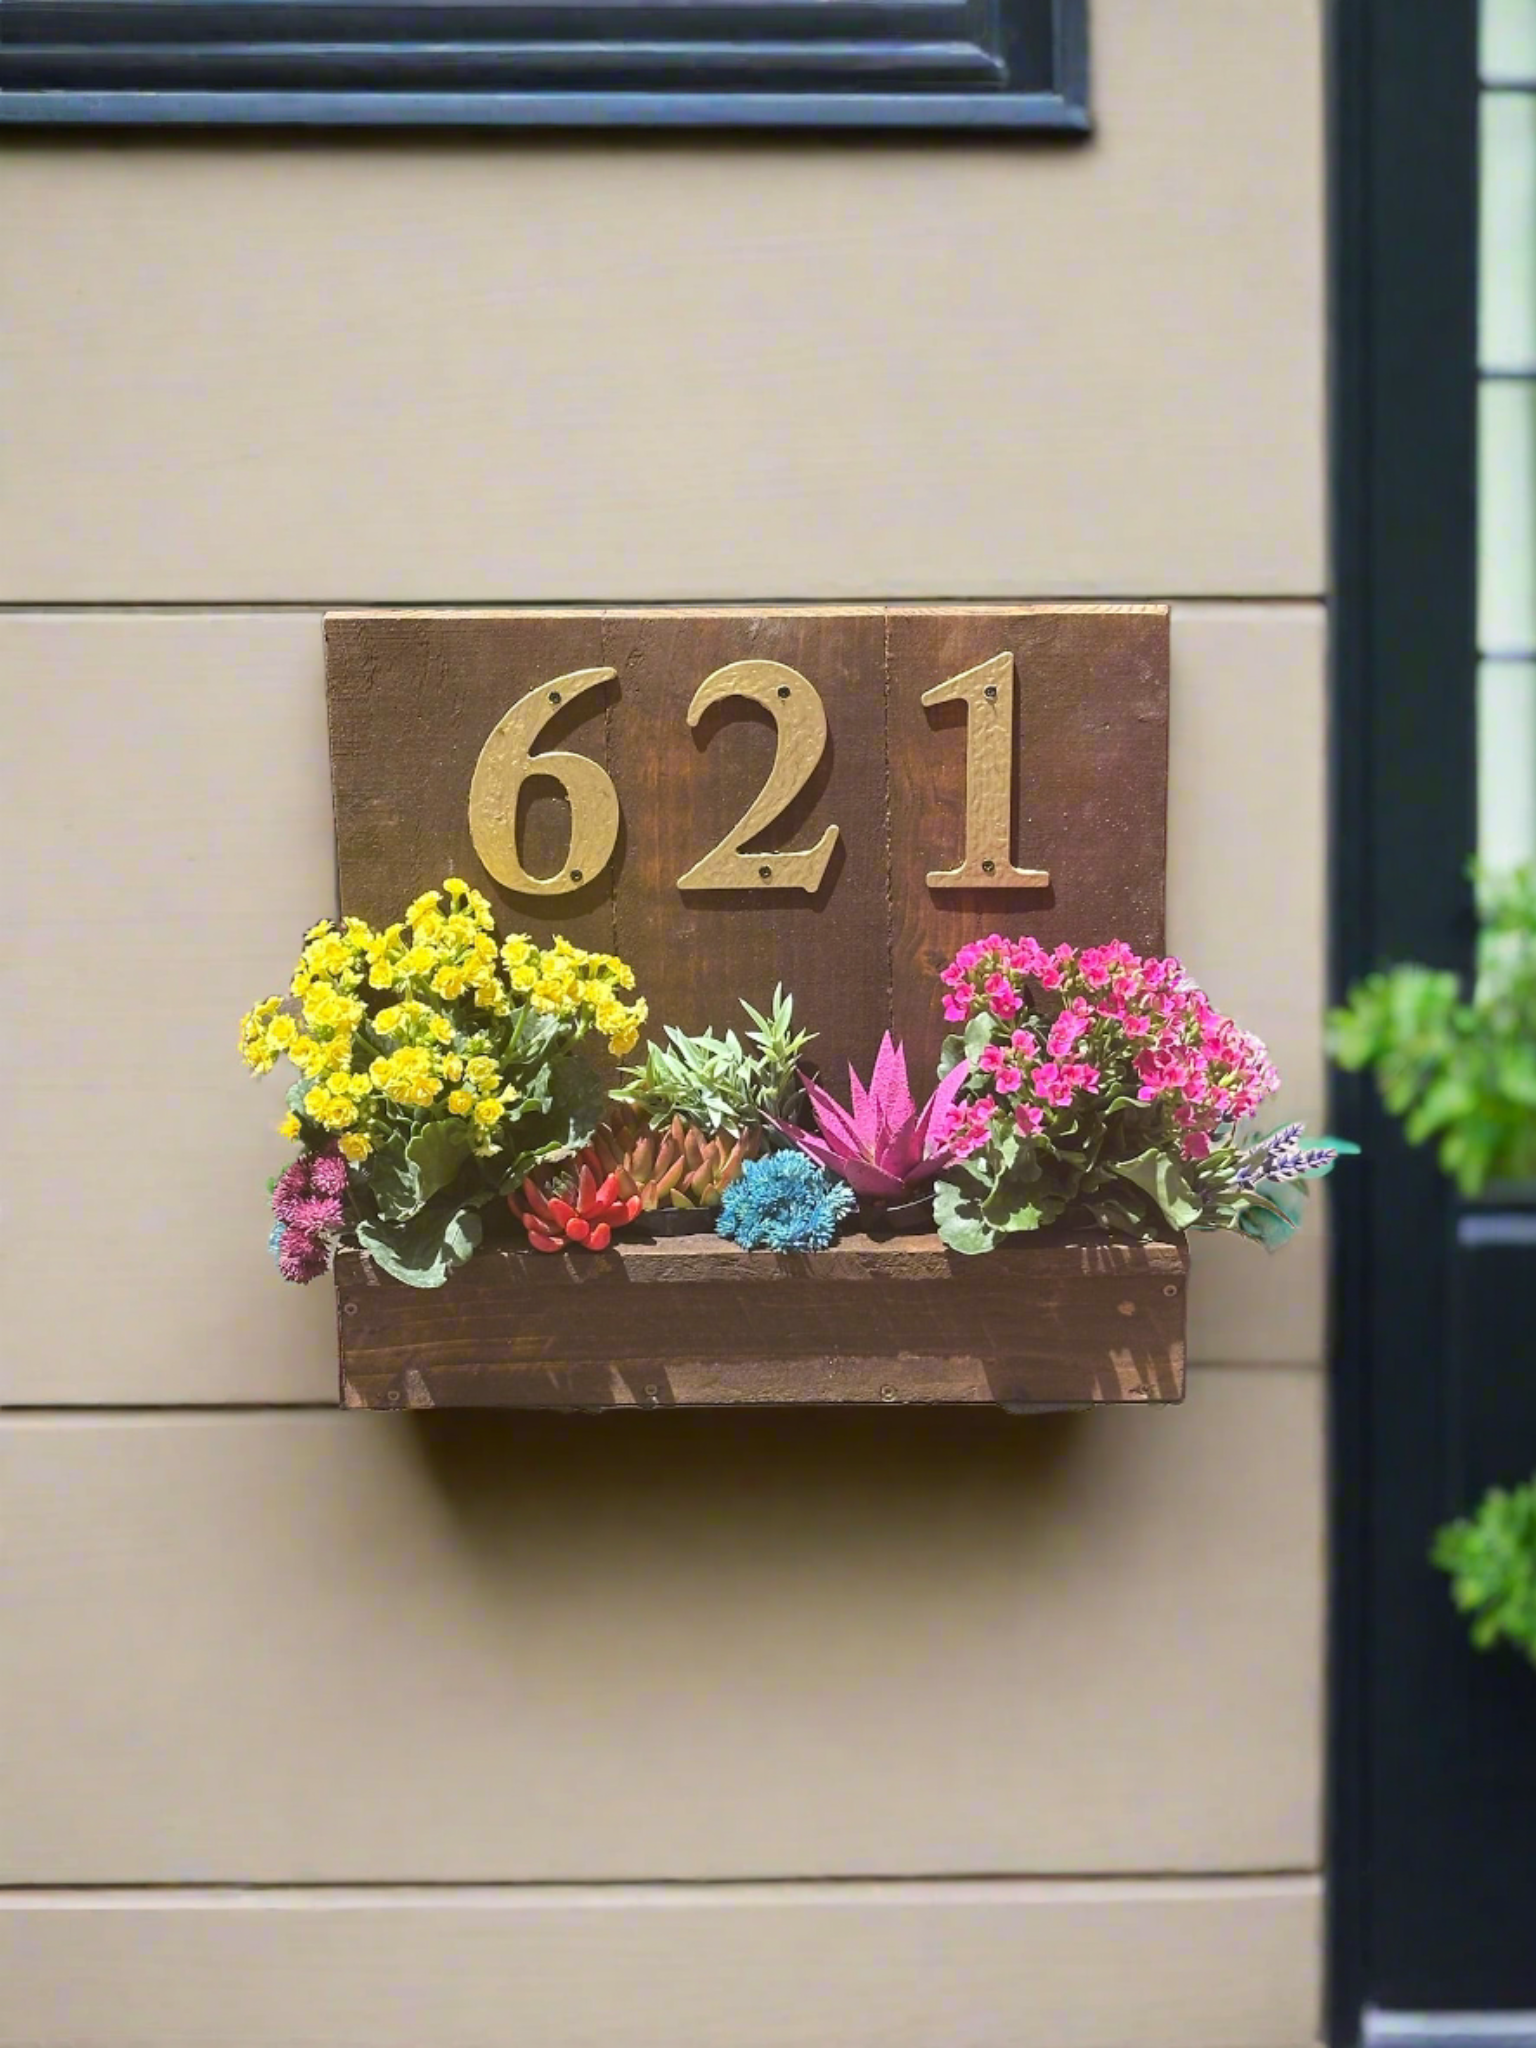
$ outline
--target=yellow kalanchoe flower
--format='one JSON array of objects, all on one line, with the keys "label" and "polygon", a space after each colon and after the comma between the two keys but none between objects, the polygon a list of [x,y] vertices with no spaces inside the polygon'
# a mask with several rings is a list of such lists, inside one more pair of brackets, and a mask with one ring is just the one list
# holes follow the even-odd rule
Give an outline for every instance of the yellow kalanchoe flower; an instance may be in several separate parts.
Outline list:
[{"label": "yellow kalanchoe flower", "polygon": [[[278,1125],[282,1135],[300,1144],[331,1135],[354,1166],[399,1146],[433,1119],[458,1118],[470,1124],[475,1157],[493,1158],[508,1106],[521,1100],[518,1084],[543,1060],[568,1058],[584,1033],[595,1028],[618,1056],[633,1049],[646,1014],[643,1002],[621,1003],[617,993],[634,989],[634,972],[616,955],[587,951],[562,935],[543,944],[520,932],[498,941],[491,904],[459,876],[413,901],[403,919],[377,929],[357,916],[321,920],[307,930],[286,997],[267,997],[240,1020],[240,1054],[254,1073],[268,1073],[282,1056],[304,1077],[296,1104]],[[525,1009],[537,1012],[547,1024],[523,1039]]]}]

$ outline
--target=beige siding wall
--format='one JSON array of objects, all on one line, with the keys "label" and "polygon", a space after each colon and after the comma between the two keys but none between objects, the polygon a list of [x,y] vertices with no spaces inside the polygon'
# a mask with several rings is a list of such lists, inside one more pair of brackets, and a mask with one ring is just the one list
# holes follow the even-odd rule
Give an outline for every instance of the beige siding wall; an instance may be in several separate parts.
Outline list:
[{"label": "beige siding wall", "polygon": [[983,1417],[372,1418],[328,1412],[335,1370],[326,1299],[279,1289],[261,1247],[270,1119],[230,1054],[231,1021],[332,893],[318,614],[325,603],[951,595],[1175,597],[1170,932],[1216,993],[1271,1039],[1299,1114],[1320,1105],[1323,730],[1320,34],[1315,0],[1095,0],[1098,139],[1092,146],[686,141],[47,143],[0,149],[0,577],[9,971],[55,1080],[13,1091],[6,1127],[3,1701],[8,1769],[0,1795],[0,2045],[325,2044],[932,2048],[1304,2048],[1315,2030],[1318,1945],[1322,1270],[1319,1239],[1273,1263],[1239,1245],[1201,1248],[1184,1410],[1030,1422]]}]

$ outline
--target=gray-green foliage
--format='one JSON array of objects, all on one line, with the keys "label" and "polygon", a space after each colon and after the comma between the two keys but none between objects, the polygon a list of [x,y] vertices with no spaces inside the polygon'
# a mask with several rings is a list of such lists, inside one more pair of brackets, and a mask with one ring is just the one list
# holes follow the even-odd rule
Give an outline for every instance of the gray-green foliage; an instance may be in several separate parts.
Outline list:
[{"label": "gray-green foliage", "polygon": [[1468,996],[1454,974],[1408,964],[1369,976],[1351,990],[1346,1004],[1330,1020],[1330,1048],[1342,1067],[1373,1072],[1382,1098],[1413,1144],[1436,1140],[1440,1164],[1466,1194],[1476,1194],[1490,1183],[1536,1178],[1536,868],[1478,880],[1479,931],[1474,982]]},{"label": "gray-green foliage", "polygon": [[1453,1598],[1459,1610],[1470,1617],[1472,1641],[1483,1650],[1507,1643],[1536,1664],[1536,1483],[1536,1479],[1511,1489],[1492,1488],[1472,1516],[1449,1524],[1438,1533],[1432,1553],[1434,1563],[1451,1575]]},{"label": "gray-green foliage", "polygon": [[708,1137],[720,1132],[734,1139],[753,1129],[770,1128],[773,1120],[793,1122],[800,1103],[798,1061],[816,1034],[793,1027],[793,999],[777,986],[767,1015],[741,1001],[751,1025],[743,1042],[736,1032],[689,1034],[667,1026],[664,1042],[648,1044],[642,1064],[624,1069],[625,1082],[613,1091],[614,1099],[632,1104],[660,1128],[679,1114]]},{"label": "gray-green foliage", "polygon": [[481,1238],[480,1207],[520,1181],[535,1165],[571,1156],[587,1142],[601,1116],[604,1098],[600,1079],[575,1049],[564,1044],[550,1021],[528,1013],[519,1044],[530,1064],[505,1106],[494,1156],[472,1158],[470,1126],[460,1120],[407,1120],[352,1179],[353,1200],[362,1213],[357,1228],[358,1245],[385,1271],[412,1287],[439,1287],[470,1256]]}]

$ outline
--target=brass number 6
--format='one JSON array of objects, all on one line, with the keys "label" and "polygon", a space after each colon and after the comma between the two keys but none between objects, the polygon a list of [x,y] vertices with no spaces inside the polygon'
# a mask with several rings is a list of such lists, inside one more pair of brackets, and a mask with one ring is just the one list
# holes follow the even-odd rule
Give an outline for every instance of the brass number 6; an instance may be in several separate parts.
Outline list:
[{"label": "brass number 6", "polygon": [[926,874],[929,888],[1047,888],[1049,872],[1017,868],[1012,861],[1012,807],[1015,705],[1014,656],[1008,651],[927,690],[920,699],[925,707],[959,700],[967,706],[966,825],[964,860],[959,868]]},{"label": "brass number 6", "polygon": [[827,736],[826,716],[818,693],[805,677],[787,666],[771,660],[753,659],[734,662],[714,672],[697,688],[686,717],[690,727],[696,727],[709,707],[732,698],[745,698],[767,709],[777,728],[777,751],[767,781],[737,825],[707,854],[679,878],[677,887],[694,890],[797,889],[814,894],[823,879],[840,834],[837,825],[829,825],[813,849],[751,853],[743,850],[775,820],[811,778],[822,756]]},{"label": "brass number 6", "polygon": [[[616,677],[612,667],[582,670],[561,676],[526,693],[502,718],[484,744],[471,781],[468,824],[475,852],[493,879],[520,894],[545,897],[569,894],[591,882],[612,858],[617,842],[620,816],[617,792],[604,767],[586,756],[560,750],[533,756],[531,749],[541,730],[566,704]],[[549,776],[563,787],[570,810],[570,843],[562,869],[546,878],[530,875],[523,866],[517,843],[517,807],[523,784],[534,776]]]}]

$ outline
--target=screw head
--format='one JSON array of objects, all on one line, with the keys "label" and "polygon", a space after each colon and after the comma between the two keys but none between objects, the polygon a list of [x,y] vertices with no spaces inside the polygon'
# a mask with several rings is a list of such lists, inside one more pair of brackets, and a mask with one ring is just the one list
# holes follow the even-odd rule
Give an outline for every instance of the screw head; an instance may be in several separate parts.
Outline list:
[{"label": "screw head", "polygon": [[1162,1291],[1165,1297],[1169,1298],[1173,1298],[1177,1296],[1179,1292],[1178,1286],[1174,1284],[1166,1284]]},{"label": "screw head", "polygon": [[570,878],[573,882],[580,883],[583,879],[583,871],[577,867],[570,870]]},{"label": "screw head", "polygon": [[998,689],[996,685],[989,684],[984,687],[984,697],[989,701],[995,701],[998,696]]},{"label": "screw head", "polygon": [[880,1389],[880,1396],[883,1403],[895,1403],[899,1398],[898,1389],[893,1384],[884,1384]]},{"label": "screw head", "polygon": [[771,865],[764,864],[759,867],[758,872],[760,879],[766,881],[771,879],[772,873]]},{"label": "screw head", "polygon": [[780,685],[777,690],[777,696],[781,699],[788,699],[791,694],[791,688],[787,685]]},{"label": "screw head", "polygon": [[348,1302],[344,1304],[343,1313],[348,1316],[355,1316],[358,1311],[358,1305],[354,1302]]},{"label": "screw head", "polygon": [[995,871],[995,861],[989,858],[982,860],[982,866],[983,872],[990,875]]},{"label": "screw head", "polygon": [[562,701],[562,696],[560,692],[556,691],[549,691],[549,700],[552,705],[559,705]]},{"label": "screw head", "polygon": [[389,1389],[387,1397],[389,1404],[397,1406],[400,1402],[402,1397],[399,1389]]}]

